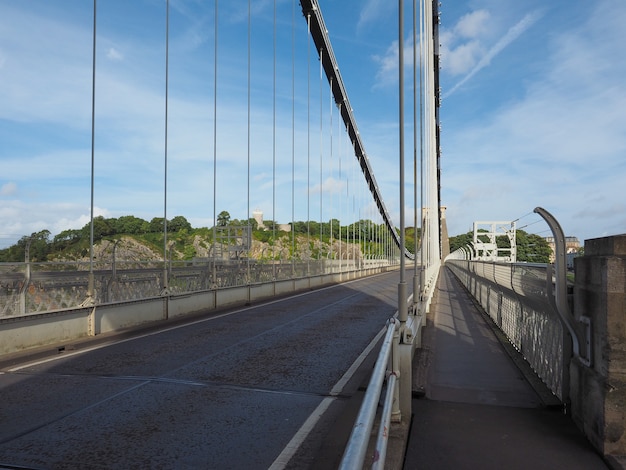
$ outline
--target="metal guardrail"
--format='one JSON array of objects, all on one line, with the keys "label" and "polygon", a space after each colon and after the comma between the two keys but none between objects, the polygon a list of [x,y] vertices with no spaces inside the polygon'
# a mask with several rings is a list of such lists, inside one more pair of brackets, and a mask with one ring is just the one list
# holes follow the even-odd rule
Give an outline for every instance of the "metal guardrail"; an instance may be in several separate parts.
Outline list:
[{"label": "metal guardrail", "polygon": [[[365,463],[379,404],[382,398],[383,407],[379,419],[379,428],[372,454],[371,469],[381,470],[385,468],[390,431],[392,422],[401,422],[411,416],[412,361],[416,348],[421,347],[421,329],[424,325],[424,319],[430,304],[430,294],[414,303],[414,295],[408,297],[407,304],[411,306],[411,311],[405,323],[398,319],[398,312],[388,321],[385,336],[358,415],[354,425],[339,468],[343,470],[362,469]],[[381,395],[386,381],[385,397]]]},{"label": "metal guardrail", "polygon": [[[365,461],[370,436],[372,432],[379,400],[383,386],[389,361],[395,346],[397,356],[398,337],[396,334],[399,324],[395,319],[391,319],[388,324],[386,333],[362,404],[339,468],[343,470],[361,469]],[[376,453],[378,460],[384,463],[386,452],[388,432],[390,422],[393,397],[395,390],[397,370],[392,370],[389,376],[393,380],[388,380],[385,404],[378,437]]]}]

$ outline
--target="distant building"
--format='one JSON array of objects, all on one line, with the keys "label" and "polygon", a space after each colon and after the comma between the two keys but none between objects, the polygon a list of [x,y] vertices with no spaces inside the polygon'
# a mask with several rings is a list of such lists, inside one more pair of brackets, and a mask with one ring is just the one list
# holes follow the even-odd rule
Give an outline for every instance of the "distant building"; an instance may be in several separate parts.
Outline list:
[{"label": "distant building", "polygon": [[[263,218],[263,213],[261,210],[255,209],[252,214],[257,223],[257,228],[260,230],[265,230],[268,228],[264,225]],[[287,232],[291,232],[291,224],[278,224],[277,226],[278,230]]]},{"label": "distant building", "polygon": [[[573,266],[573,259],[578,253],[581,247],[580,242],[578,238],[573,236],[565,236],[565,241],[566,257],[568,261],[568,267]],[[555,258],[555,244],[554,237],[545,237],[545,239],[552,251],[550,258],[550,263],[554,262]]]},{"label": "distant building", "polygon": [[265,227],[263,223],[263,212],[257,209],[253,211],[253,218],[256,220],[257,224],[257,228],[260,230],[264,229]]}]

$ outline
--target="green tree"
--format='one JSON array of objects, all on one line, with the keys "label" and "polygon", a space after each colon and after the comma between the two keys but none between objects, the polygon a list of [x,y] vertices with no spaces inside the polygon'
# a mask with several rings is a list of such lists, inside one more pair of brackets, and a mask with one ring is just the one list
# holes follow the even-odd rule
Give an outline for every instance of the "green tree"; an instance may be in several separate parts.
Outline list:
[{"label": "green tree", "polygon": [[454,236],[449,238],[450,248],[451,253],[461,248],[466,246],[470,246],[473,240],[473,232],[467,232],[467,233]]},{"label": "green tree", "polygon": [[[110,236],[116,233],[114,226],[117,220],[113,219],[106,219],[102,216],[98,216],[93,219],[93,234],[94,242],[98,241],[105,237]],[[81,235],[84,239],[89,240],[91,236],[91,221],[83,227],[81,231]]]},{"label": "green tree", "polygon": [[52,250],[50,251],[60,252],[67,249],[80,242],[81,238],[82,231],[70,229],[61,232],[54,237],[52,243]]},{"label": "green tree", "polygon": [[51,233],[47,230],[43,230],[38,232],[32,233],[30,237],[23,237],[17,244],[23,244],[25,251],[28,247],[30,261],[39,262],[47,261],[47,256],[50,251],[51,247],[49,239]]},{"label": "green tree", "polygon": [[181,216],[175,216],[168,224],[168,232],[178,232],[182,230],[191,231],[192,227],[185,217]]},{"label": "green tree", "polygon": [[307,223],[303,221],[292,222],[292,229],[295,233],[306,234],[307,232]]},{"label": "green tree", "polygon": [[228,211],[222,211],[218,214],[217,219],[217,226],[223,227],[228,225],[231,217]]},{"label": "green tree", "polygon": [[340,238],[339,237],[340,227],[340,221],[337,219],[332,218],[329,222],[329,228],[332,232],[332,237],[336,239]]},{"label": "green tree", "polygon": [[310,232],[305,231],[305,233],[310,233],[312,237],[313,236],[319,236],[320,230],[320,225],[318,222],[314,221],[309,221],[308,224],[310,231]]},{"label": "green tree", "polygon": [[265,225],[266,230],[270,231],[279,230],[277,222],[272,220],[264,220],[263,223],[264,227]]},{"label": "green tree", "polygon": [[57,245],[67,245],[72,243],[80,239],[81,235],[81,231],[77,230],[69,229],[70,230],[65,230],[56,235],[53,239],[53,244]]},{"label": "green tree", "polygon": [[523,262],[545,263],[549,262],[552,251],[545,238],[535,234],[529,234],[522,230],[517,230],[516,234],[517,252],[517,260]]},{"label": "green tree", "polygon": [[152,233],[162,233],[164,230],[164,218],[159,217],[155,217],[150,221],[149,226],[149,232]]},{"label": "green tree", "polygon": [[247,225],[248,223],[253,231],[258,229],[258,224],[257,220],[253,218],[249,218],[246,223]]},{"label": "green tree", "polygon": [[149,229],[149,223],[143,219],[130,215],[124,216],[118,218],[114,226],[115,230],[117,234],[139,234],[147,232]]}]

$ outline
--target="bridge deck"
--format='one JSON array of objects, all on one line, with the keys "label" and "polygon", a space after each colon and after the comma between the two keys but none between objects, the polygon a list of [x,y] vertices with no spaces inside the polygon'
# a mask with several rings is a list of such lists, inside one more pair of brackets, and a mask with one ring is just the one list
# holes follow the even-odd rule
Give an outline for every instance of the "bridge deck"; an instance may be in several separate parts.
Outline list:
[{"label": "bridge deck", "polygon": [[465,290],[447,269],[442,270],[424,335],[423,346],[415,363],[414,388],[424,391],[424,398],[413,400],[413,420],[404,468],[411,469],[415,468],[548,469],[559,468],[582,469],[606,469],[606,465],[572,421],[558,409],[547,406],[544,392],[531,384],[513,361]]}]

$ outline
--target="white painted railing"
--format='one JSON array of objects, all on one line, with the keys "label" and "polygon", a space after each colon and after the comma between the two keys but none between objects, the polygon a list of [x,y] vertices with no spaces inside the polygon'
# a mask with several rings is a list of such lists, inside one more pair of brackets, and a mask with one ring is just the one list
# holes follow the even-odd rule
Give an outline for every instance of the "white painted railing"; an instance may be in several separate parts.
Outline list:
[{"label": "white painted railing", "polygon": [[[405,323],[398,321],[398,313],[389,320],[381,348],[363,401],[342,459],[340,470],[360,469],[364,466],[381,470],[385,468],[390,431],[393,422],[401,423],[403,419],[406,425],[411,418],[412,361],[416,348],[421,347],[421,332],[429,303],[421,301],[414,303],[412,294],[407,300],[407,305],[413,305]],[[368,448],[385,380],[387,383],[375,446],[371,451],[370,460],[366,462]]]}]

